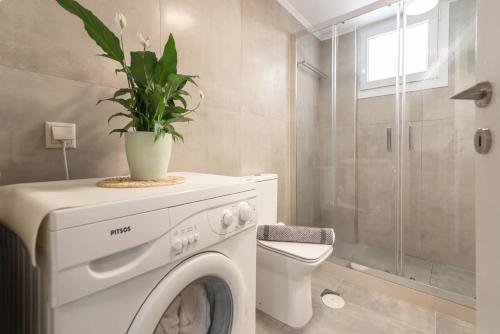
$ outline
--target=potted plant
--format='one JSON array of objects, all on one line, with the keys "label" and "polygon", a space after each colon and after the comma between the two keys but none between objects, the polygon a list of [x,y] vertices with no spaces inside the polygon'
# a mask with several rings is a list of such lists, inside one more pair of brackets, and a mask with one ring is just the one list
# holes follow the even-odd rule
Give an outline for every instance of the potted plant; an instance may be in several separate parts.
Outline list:
[{"label": "potted plant", "polygon": [[[127,23],[125,16],[119,13],[114,17],[120,30],[120,37],[116,36],[109,28],[90,11],[74,0],[56,0],[63,8],[81,19],[88,34],[104,52],[101,56],[114,60],[120,64],[120,68],[115,72],[125,74],[129,86],[117,90],[112,97],[97,102],[109,101],[118,103],[124,107],[127,111],[114,114],[109,117],[108,122],[117,117],[124,117],[128,119],[128,123],[122,128],[112,130],[110,133],[117,133],[125,136],[126,153],[132,180],[157,180],[166,178],[171,154],[172,140],[183,140],[183,136],[175,130],[174,123],[192,121],[187,116],[199,107],[199,103],[193,108],[188,108],[187,99],[191,97],[184,87],[189,83],[196,86],[195,76],[177,74],[177,55],[174,37],[170,34],[162,55],[159,60],[154,52],[148,50],[151,40],[139,33],[137,34],[144,49],[130,52],[130,65],[126,62],[122,35]],[[204,96],[200,90],[200,102]]]}]

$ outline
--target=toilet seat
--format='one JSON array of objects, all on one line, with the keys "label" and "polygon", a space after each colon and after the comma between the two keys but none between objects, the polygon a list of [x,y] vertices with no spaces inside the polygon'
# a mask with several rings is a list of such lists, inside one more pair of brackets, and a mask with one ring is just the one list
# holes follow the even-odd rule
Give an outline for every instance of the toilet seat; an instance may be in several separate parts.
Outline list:
[{"label": "toilet seat", "polygon": [[279,253],[286,256],[297,260],[302,262],[313,263],[323,259],[331,254],[333,250],[332,245],[318,244],[306,243],[288,242],[268,241],[258,240],[258,246],[271,251]]}]

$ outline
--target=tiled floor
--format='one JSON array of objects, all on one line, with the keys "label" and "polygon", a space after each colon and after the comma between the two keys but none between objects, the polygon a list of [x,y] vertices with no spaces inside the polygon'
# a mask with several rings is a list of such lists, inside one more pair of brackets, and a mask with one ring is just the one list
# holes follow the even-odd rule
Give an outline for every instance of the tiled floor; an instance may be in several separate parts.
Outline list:
[{"label": "tiled floor", "polygon": [[[457,293],[469,297],[475,297],[475,273],[470,271],[449,265],[436,263],[411,256],[405,256],[405,277],[449,291]],[[394,273],[395,269],[394,252],[360,244],[355,245],[337,240],[334,247],[334,256],[379,270]]]},{"label": "tiled floor", "polygon": [[[257,313],[257,334],[391,334],[470,334],[474,333],[473,325],[458,320],[417,306],[347,282],[340,282],[334,279],[331,272],[331,266],[330,262],[325,262],[313,275],[313,300],[314,316],[306,327],[302,329],[293,329],[259,311]],[[336,290],[345,300],[346,304],[344,308],[335,310],[322,305],[319,294],[326,288]]]}]

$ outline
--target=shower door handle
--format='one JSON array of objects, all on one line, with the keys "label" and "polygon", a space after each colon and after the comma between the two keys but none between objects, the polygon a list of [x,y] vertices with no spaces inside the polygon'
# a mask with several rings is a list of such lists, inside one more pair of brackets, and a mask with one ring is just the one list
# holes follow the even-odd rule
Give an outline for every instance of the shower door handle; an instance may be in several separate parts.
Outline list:
[{"label": "shower door handle", "polygon": [[387,128],[386,131],[386,148],[387,152],[392,152],[392,128]]},{"label": "shower door handle", "polygon": [[411,126],[409,126],[408,136],[409,150],[409,151],[413,151],[414,150],[413,135],[413,127]]}]

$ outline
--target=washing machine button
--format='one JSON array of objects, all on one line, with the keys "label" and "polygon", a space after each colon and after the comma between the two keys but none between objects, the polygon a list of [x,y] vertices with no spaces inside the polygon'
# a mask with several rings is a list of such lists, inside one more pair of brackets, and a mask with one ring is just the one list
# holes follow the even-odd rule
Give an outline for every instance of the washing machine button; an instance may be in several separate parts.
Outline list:
[{"label": "washing machine button", "polygon": [[173,245],[173,249],[177,251],[178,251],[182,250],[183,246],[182,241],[180,239],[176,239],[175,241],[174,239]]}]

